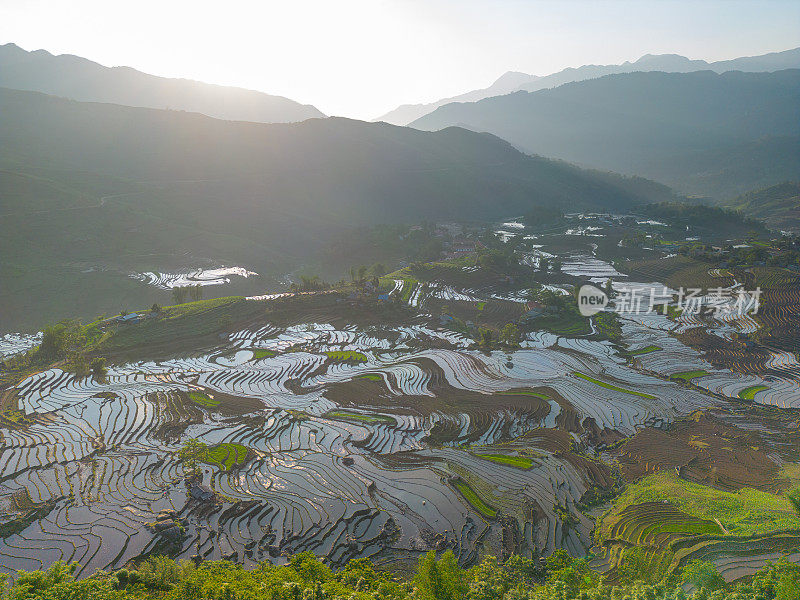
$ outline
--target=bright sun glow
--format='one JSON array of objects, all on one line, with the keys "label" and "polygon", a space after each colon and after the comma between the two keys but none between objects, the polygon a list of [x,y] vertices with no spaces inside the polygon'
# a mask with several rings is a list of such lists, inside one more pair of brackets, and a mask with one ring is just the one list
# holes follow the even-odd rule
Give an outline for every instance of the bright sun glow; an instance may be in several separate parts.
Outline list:
[{"label": "bright sun glow", "polygon": [[13,42],[28,50],[39,49],[83,56],[109,66],[128,65],[150,73],[253,88],[314,105],[327,114],[373,119],[403,103],[427,102],[486,86],[508,69],[543,75],[568,66],[631,61],[646,53],[674,52],[709,61],[796,47],[800,28],[800,4],[778,1],[768,5],[740,4],[734,1],[694,2],[587,2],[577,11],[574,2],[528,2],[504,0],[489,3],[473,1],[372,0],[264,2],[131,1],[79,0],[60,2],[4,0],[0,6],[0,42]]}]

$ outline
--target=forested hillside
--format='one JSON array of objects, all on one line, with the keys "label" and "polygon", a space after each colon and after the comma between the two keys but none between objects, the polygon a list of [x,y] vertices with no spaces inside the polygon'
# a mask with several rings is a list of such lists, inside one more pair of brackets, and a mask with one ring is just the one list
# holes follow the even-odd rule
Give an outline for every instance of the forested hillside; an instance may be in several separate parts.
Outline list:
[{"label": "forested hillside", "polygon": [[499,135],[521,149],[590,166],[653,178],[672,186],[683,193],[728,198],[752,189],[793,178],[800,169],[800,69],[763,73],[728,72],[721,74],[705,71],[690,73],[643,72],[613,75],[534,92],[520,92],[467,104],[448,104],[411,124],[429,131],[455,125]]},{"label": "forested hillside", "polygon": [[[671,190],[645,180],[585,171],[564,163],[522,154],[500,138],[456,128],[435,133],[337,118],[315,119],[296,124],[267,124],[223,121],[191,113],[76,102],[32,92],[0,89],[0,169],[4,169],[0,215],[0,277],[9,284],[0,288],[3,318],[20,325],[46,312],[48,321],[70,315],[86,316],[107,310],[107,300],[113,296],[116,311],[122,298],[128,298],[128,307],[155,301],[150,295],[131,291],[142,287],[126,277],[132,271],[162,270],[177,257],[246,266],[266,277],[283,273],[312,259],[331,238],[354,225],[438,220],[498,219],[526,213],[531,205],[624,210],[639,203],[671,198]],[[63,290],[55,308],[51,289]]]}]

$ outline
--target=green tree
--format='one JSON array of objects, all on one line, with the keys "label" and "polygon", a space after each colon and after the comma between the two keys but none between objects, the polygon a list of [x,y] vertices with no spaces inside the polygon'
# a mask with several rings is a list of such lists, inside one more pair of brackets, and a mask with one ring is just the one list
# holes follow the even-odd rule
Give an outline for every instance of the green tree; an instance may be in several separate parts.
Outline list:
[{"label": "green tree", "polygon": [[713,563],[699,560],[693,560],[684,567],[682,578],[683,583],[689,583],[699,589],[703,589],[710,591],[721,589],[725,586],[725,581]]},{"label": "green tree", "polygon": [[419,559],[417,576],[413,579],[420,597],[429,600],[462,600],[467,591],[467,586],[464,575],[464,571],[459,567],[453,553],[449,550],[443,554],[441,559],[437,562],[435,552],[431,550]]},{"label": "green tree", "polygon": [[613,285],[613,281],[610,277],[605,281],[604,291],[606,295],[609,299],[613,297],[614,295]]},{"label": "green tree", "polygon": [[372,265],[369,270],[371,275],[375,277],[379,277],[387,273],[387,269],[383,263],[377,262]]},{"label": "green tree", "polygon": [[508,346],[519,346],[521,338],[522,337],[519,328],[513,323],[507,323],[500,331],[499,336],[500,342]]},{"label": "green tree", "polygon": [[183,462],[185,471],[192,473],[197,472],[198,464],[207,454],[208,448],[206,444],[194,439],[190,439],[186,441],[178,452],[178,458]]},{"label": "green tree", "polygon": [[97,357],[92,360],[90,369],[94,379],[101,382],[105,380],[107,373],[106,359],[102,357]]}]

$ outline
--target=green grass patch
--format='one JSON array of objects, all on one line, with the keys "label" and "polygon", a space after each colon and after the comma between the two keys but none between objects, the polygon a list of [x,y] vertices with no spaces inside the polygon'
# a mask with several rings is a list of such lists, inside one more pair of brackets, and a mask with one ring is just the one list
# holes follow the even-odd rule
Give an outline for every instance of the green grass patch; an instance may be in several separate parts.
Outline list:
[{"label": "green grass patch", "polygon": [[712,521],[716,518],[731,535],[745,536],[792,528],[800,528],[800,517],[794,511],[789,499],[784,496],[747,488],[734,492],[727,492],[680,479],[671,469],[647,476],[635,484],[629,484],[615,502],[614,506],[604,518],[598,529],[601,540],[607,536],[609,525],[617,522],[620,514],[627,506],[649,502],[668,501],[687,514]]},{"label": "green grass patch", "polygon": [[275,351],[266,349],[257,349],[253,351],[253,359],[256,360],[275,357],[278,354]]},{"label": "green grass patch", "polygon": [[246,447],[237,443],[224,443],[208,448],[202,460],[207,463],[217,466],[223,470],[228,470],[237,465],[244,464],[248,451]]},{"label": "green grass patch", "polygon": [[331,411],[323,415],[327,418],[351,421],[361,422],[369,424],[382,424],[395,425],[396,421],[391,417],[386,415],[357,413],[346,411]]},{"label": "green grass patch", "polygon": [[601,387],[637,396],[648,399],[655,399],[655,396],[641,392],[627,389],[599,380],[580,372],[574,372],[573,374],[577,377],[593,383]]},{"label": "green grass patch", "polygon": [[382,377],[380,375],[376,374],[365,374],[357,377],[357,379],[360,379],[376,381],[382,381]]},{"label": "green grass patch", "polygon": [[494,518],[498,514],[496,510],[484,502],[470,486],[464,481],[459,479],[454,482],[454,485],[463,496],[469,503],[471,505],[483,515],[489,518]]},{"label": "green grass patch", "polygon": [[531,459],[524,457],[499,454],[473,454],[477,457],[496,463],[521,469],[528,469],[532,467],[533,463]]},{"label": "green grass patch", "polygon": [[219,406],[221,403],[221,401],[210,397],[203,393],[194,391],[190,391],[188,394],[189,398],[196,404],[206,407],[210,408]]},{"label": "green grass patch", "polygon": [[482,301],[481,302],[477,302],[476,307],[477,305],[477,310],[482,311],[483,311],[486,305],[486,302]]},{"label": "green grass patch", "polygon": [[634,356],[641,355],[663,350],[664,349],[656,345],[650,345],[643,348],[631,351],[627,351],[626,354],[630,356]]},{"label": "green grass patch", "polygon": [[688,383],[697,378],[710,375],[711,374],[704,370],[694,370],[692,371],[687,371],[675,373],[668,377],[672,380],[679,380]]},{"label": "green grass patch", "polygon": [[746,388],[742,390],[738,393],[738,397],[742,399],[749,400],[754,400],[754,397],[758,392],[769,389],[768,386],[760,385],[754,385]]},{"label": "green grass patch", "polygon": [[349,362],[358,363],[367,362],[367,356],[360,352],[354,351],[326,351],[324,354],[331,360],[334,362]]}]

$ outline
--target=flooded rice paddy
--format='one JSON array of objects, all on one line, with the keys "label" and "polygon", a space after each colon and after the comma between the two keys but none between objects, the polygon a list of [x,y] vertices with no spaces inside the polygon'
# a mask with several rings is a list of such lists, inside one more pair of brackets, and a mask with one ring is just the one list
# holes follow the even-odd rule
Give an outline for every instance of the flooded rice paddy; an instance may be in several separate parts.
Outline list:
[{"label": "flooded rice paddy", "polygon": [[[323,319],[284,327],[265,323],[230,334],[212,350],[160,360],[113,365],[103,380],[75,375],[56,368],[31,375],[13,387],[17,404],[31,418],[28,424],[1,429],[0,504],[5,533],[0,539],[0,571],[39,569],[59,560],[78,561],[82,573],[120,567],[142,555],[167,551],[179,557],[229,558],[249,566],[261,561],[283,562],[292,554],[308,549],[337,567],[353,557],[369,557],[384,567],[412,565],[421,551],[450,549],[467,565],[483,553],[502,555],[511,551],[530,556],[560,547],[582,556],[592,544],[592,521],[578,508],[587,491],[611,485],[610,471],[580,454],[607,439],[613,442],[646,426],[660,428],[696,410],[744,394],[762,404],[800,408],[800,366],[792,353],[773,351],[763,369],[745,373],[717,367],[680,338],[699,329],[722,341],[759,326],[749,315],[731,315],[712,323],[686,315],[674,319],[658,314],[622,315],[622,339],[630,356],[608,341],[533,331],[515,351],[476,351],[469,335],[437,327],[421,315],[399,326],[333,325]],[[176,453],[188,438],[213,446],[243,448],[244,459],[233,464],[202,463],[202,481],[216,492],[216,501],[193,500]],[[429,299],[457,303],[525,301],[525,291],[500,293],[435,283],[410,288],[407,303],[423,310]],[[588,253],[563,257],[562,271],[598,280],[624,277],[613,266]],[[532,465],[526,470],[480,457],[491,452],[525,452]],[[152,524],[173,510],[186,530],[169,539]],[[489,517],[460,493],[455,481],[466,482],[496,514]],[[37,338],[5,336],[0,353],[33,344]],[[614,284],[645,290],[654,285],[623,281]],[[240,274],[203,272],[208,281]],[[402,294],[406,284],[398,279],[390,295]],[[567,287],[547,286],[567,294]]]},{"label": "flooded rice paddy", "polygon": [[153,272],[132,273],[130,277],[160,289],[171,289],[177,287],[200,285],[205,286],[230,284],[232,277],[240,277],[247,278],[259,274],[239,266],[208,269],[199,268],[180,272],[169,272],[165,273]]}]

